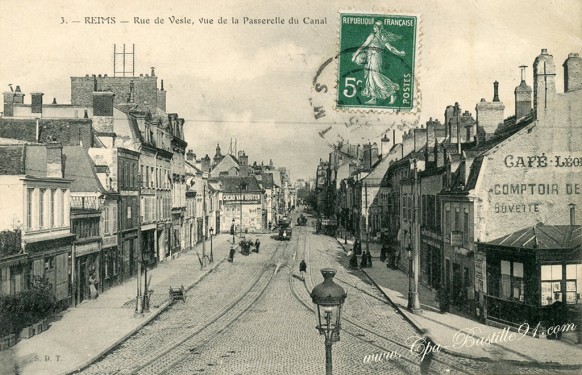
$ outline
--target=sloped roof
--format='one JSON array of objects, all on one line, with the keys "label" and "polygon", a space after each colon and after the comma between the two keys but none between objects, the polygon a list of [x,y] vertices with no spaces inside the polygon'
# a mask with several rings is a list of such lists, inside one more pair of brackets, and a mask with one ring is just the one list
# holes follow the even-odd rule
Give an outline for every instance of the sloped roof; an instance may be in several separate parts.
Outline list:
[{"label": "sloped roof", "polygon": [[265,189],[269,189],[273,188],[274,184],[273,174],[269,173],[262,173],[261,176],[261,182],[262,184]]},{"label": "sloped roof", "polygon": [[25,174],[25,146],[21,144],[19,145],[0,145],[0,153],[2,156],[2,160],[0,163],[0,175],[20,175]]},{"label": "sloped roof", "polygon": [[582,246],[582,226],[578,225],[545,225],[541,223],[532,227],[522,229],[486,243],[488,245],[492,245],[516,248],[539,249],[553,250],[562,249],[571,249]]},{"label": "sloped roof", "polygon": [[105,192],[96,174],[93,163],[86,150],[79,146],[63,146],[63,153],[65,157],[64,163],[65,179],[72,179],[71,192]]},{"label": "sloped roof", "polygon": [[235,193],[240,192],[240,187],[242,183],[246,184],[246,191],[262,191],[262,190],[257,180],[254,176],[222,176],[217,178],[221,185],[220,190],[227,193]]}]

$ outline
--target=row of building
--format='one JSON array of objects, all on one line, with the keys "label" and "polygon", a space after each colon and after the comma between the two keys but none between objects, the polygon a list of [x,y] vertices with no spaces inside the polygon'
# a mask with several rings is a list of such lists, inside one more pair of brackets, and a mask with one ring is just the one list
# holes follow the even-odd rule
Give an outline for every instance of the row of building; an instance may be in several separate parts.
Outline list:
[{"label": "row of building", "polygon": [[71,104],[45,103],[42,92],[30,93],[31,101],[27,103],[19,86],[4,93],[4,106],[0,124],[0,216],[0,295],[15,294],[33,287],[38,278],[48,281],[59,304],[63,307],[78,304],[89,297],[90,276],[98,280],[97,290],[103,291],[137,274],[140,265],[151,267],[190,249],[213,233],[228,232],[233,225],[240,232],[265,230],[295,204],[295,192],[287,169],[263,164],[249,164],[247,155],[242,151],[231,150],[223,156],[218,145],[213,159],[207,155],[199,159],[187,146],[184,134],[185,120],[175,113],[166,113],[166,92],[153,67],[150,75],[126,76],[88,75],[84,77],[71,77]]},{"label": "row of building", "polygon": [[[506,109],[498,94],[498,82],[494,83],[493,100],[482,99],[475,105],[475,117],[456,103],[445,108],[443,123],[431,118],[425,125],[402,134],[402,143],[395,143],[386,135],[377,143],[360,146],[347,144],[336,149],[318,167],[316,177],[318,208],[322,215],[336,217],[343,227],[365,240],[379,240],[391,248],[404,270],[417,270],[421,283],[438,290],[452,302],[487,321],[518,325],[526,321],[537,324],[548,307],[558,302],[580,312],[582,285],[582,228],[575,223],[580,217],[582,186],[580,175],[582,163],[582,58],[576,53],[569,54],[563,65],[564,93],[556,91],[557,70],[553,57],[544,48],[533,64],[533,90],[526,82],[523,66],[520,84],[515,89],[515,110],[506,118]],[[416,264],[408,260],[418,254]]]}]

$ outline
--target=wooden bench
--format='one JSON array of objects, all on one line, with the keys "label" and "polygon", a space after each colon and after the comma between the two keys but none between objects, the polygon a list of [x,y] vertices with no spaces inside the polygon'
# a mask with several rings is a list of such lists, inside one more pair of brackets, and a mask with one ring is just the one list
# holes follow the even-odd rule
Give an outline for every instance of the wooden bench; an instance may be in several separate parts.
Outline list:
[{"label": "wooden bench", "polygon": [[172,303],[176,300],[181,299],[185,304],[185,289],[183,285],[179,288],[180,289],[170,287],[169,290],[169,296],[170,300]]}]

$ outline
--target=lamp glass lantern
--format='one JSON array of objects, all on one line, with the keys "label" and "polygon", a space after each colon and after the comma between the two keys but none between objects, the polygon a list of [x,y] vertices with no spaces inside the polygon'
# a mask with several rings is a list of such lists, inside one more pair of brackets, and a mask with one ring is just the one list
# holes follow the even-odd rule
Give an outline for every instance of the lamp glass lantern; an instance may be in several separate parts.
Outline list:
[{"label": "lamp glass lantern", "polygon": [[317,305],[316,314],[316,327],[321,335],[325,335],[327,340],[335,338],[339,341],[339,331],[341,328],[341,313],[343,304],[347,295],[344,289],[333,282],[333,278],[336,274],[336,270],[329,268],[325,268],[321,270],[324,280],[321,284],[315,286],[311,293],[312,302]]}]

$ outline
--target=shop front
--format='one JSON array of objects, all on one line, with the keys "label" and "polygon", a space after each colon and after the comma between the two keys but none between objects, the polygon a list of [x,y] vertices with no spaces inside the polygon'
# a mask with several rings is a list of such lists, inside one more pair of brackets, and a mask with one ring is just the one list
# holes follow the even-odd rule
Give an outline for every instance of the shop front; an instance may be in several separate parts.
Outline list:
[{"label": "shop front", "polygon": [[101,282],[102,292],[116,285],[120,282],[119,277],[119,253],[117,243],[117,236],[105,236],[101,246],[102,266],[100,278],[103,281]]},{"label": "shop front", "polygon": [[479,252],[485,254],[486,272],[486,289],[484,295],[484,316],[485,320],[515,326],[525,323],[535,327],[539,322],[545,327],[558,324],[578,323],[582,309],[582,226],[555,226],[539,224],[507,235],[487,243],[479,244]]},{"label": "shop front", "polygon": [[102,273],[103,267],[100,250],[101,250],[100,240],[78,243],[73,244],[73,258],[74,270],[73,277],[71,281],[74,288],[74,292],[73,297],[75,306],[87,299],[93,299],[97,297],[98,293],[103,291]]}]

